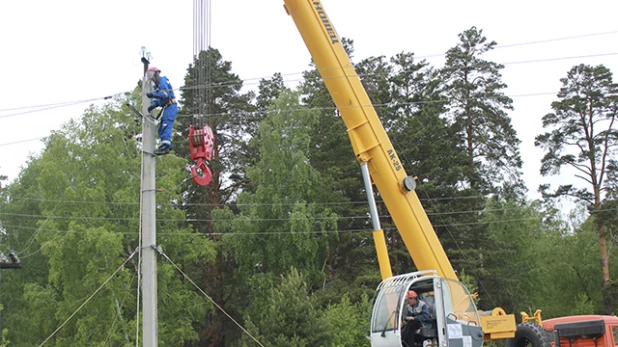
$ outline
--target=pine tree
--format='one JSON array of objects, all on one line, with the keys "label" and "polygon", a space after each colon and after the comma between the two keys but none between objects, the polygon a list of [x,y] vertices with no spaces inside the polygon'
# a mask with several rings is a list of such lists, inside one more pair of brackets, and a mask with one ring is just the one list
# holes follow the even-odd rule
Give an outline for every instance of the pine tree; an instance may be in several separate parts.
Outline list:
[{"label": "pine tree", "polygon": [[447,51],[445,65],[441,70],[445,93],[448,99],[446,116],[454,134],[453,145],[463,149],[465,153],[465,165],[460,166],[458,177],[458,194],[453,194],[450,213],[452,217],[443,229],[453,241],[447,252],[449,256],[458,258],[463,270],[480,280],[479,289],[483,292],[482,276],[480,262],[483,256],[482,250],[487,239],[486,225],[478,223],[478,213],[484,209],[485,198],[489,193],[500,199],[522,198],[525,188],[521,176],[522,161],[519,152],[519,140],[507,112],[513,109],[512,100],[502,92],[507,86],[501,79],[500,71],[504,66],[483,59],[482,55],[493,49],[497,42],[488,40],[480,29],[473,27],[459,34],[459,43]]},{"label": "pine tree", "polygon": [[518,147],[520,142],[508,116],[507,111],[513,109],[512,100],[502,92],[507,86],[501,80],[500,70],[505,66],[480,58],[483,54],[493,49],[496,45],[496,41],[488,41],[481,30],[473,27],[459,34],[460,43],[446,52],[446,62],[442,71],[446,86],[446,91],[450,101],[448,114],[457,130],[460,140],[465,146],[468,159],[468,170],[465,183],[482,194],[497,193],[515,198],[525,192],[521,178],[521,170],[522,162]]},{"label": "pine tree", "polygon": [[[615,121],[618,114],[618,85],[613,82],[611,71],[602,65],[594,66],[580,64],[572,68],[568,73],[566,78],[561,79],[562,87],[557,96],[560,100],[552,102],[553,112],[543,116],[543,127],[550,131],[536,137],[535,145],[547,151],[542,160],[541,175],[558,174],[563,167],[568,167],[578,172],[574,175],[588,185],[579,189],[571,185],[561,185],[551,193],[549,185],[541,185],[539,189],[548,198],[568,196],[585,203],[589,206],[590,212],[594,215],[603,209],[603,199],[607,196],[608,188],[616,184],[607,181],[612,162],[616,160],[618,144],[618,133],[615,128]],[[603,223],[598,223],[597,228],[604,295],[604,314],[611,314],[612,297],[610,288],[611,282],[606,229]]]}]

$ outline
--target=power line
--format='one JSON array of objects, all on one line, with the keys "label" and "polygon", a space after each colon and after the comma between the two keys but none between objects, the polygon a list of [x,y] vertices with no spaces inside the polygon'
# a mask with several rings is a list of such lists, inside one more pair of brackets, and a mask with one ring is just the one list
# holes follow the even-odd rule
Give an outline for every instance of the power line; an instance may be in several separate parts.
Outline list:
[{"label": "power line", "polygon": [[618,31],[610,31],[604,32],[587,34],[572,36],[564,37],[560,38],[548,39],[518,43],[509,44],[501,45],[497,45],[493,49],[503,48],[507,48],[519,46],[536,44],[567,40],[584,38],[618,33]]},{"label": "power line", "polygon": [[[99,204],[122,205],[139,205],[139,202],[133,202],[119,201],[121,202],[107,201],[81,200],[72,200],[35,198],[17,197],[12,197],[12,200],[40,201],[43,202],[67,203],[86,204]],[[283,206],[296,205],[296,203],[226,203],[222,204],[216,203],[183,203],[179,204],[173,203],[162,203],[159,205],[165,205],[200,206],[266,206],[281,205]],[[480,195],[474,195],[472,196],[461,196],[426,198],[420,198],[421,201],[439,201],[456,200],[479,199],[484,199],[487,197]],[[367,204],[367,201],[363,200],[364,201],[342,201],[309,203],[309,204],[321,206],[326,205],[338,205],[361,204]],[[383,200],[376,200],[377,203],[383,203]]]},{"label": "power line", "polygon": [[[165,218],[157,219],[157,222],[185,222],[189,223],[202,222],[223,222],[227,223],[240,222],[273,222],[290,221],[310,219],[313,220],[357,220],[368,219],[371,217],[368,215],[350,216],[314,216],[310,218],[301,217],[295,218],[254,218],[232,219],[193,218],[173,218],[169,219]],[[123,221],[135,221],[139,218],[117,217],[99,217],[77,216],[56,216],[52,215],[48,216],[43,215],[12,213],[0,212],[0,215],[16,217],[39,218],[43,218],[47,220],[53,219],[68,220],[83,220]],[[503,208],[480,210],[450,211],[446,212],[434,212],[436,213],[427,212],[427,216],[442,216],[468,214],[485,214],[495,212],[516,210],[520,207],[513,207],[511,208]],[[618,209],[611,208],[607,209],[601,209],[594,212],[609,211],[618,211]],[[379,218],[390,218],[390,215],[380,215]],[[237,215],[234,217],[248,217],[245,215]]]},{"label": "power line", "polygon": [[[105,97],[90,99],[75,101],[60,103],[52,104],[53,106],[46,107],[34,110],[26,111],[4,115],[0,115],[0,118],[7,118],[27,114],[55,109],[60,108],[78,105],[81,104],[91,102],[103,100],[108,100],[113,98],[113,96],[105,96]],[[33,108],[35,107],[22,107],[22,109]],[[20,108],[15,108],[18,109]]]},{"label": "power line", "polygon": [[603,54],[586,55],[582,56],[562,57],[554,58],[540,59],[524,61],[521,61],[502,63],[504,65],[512,65],[519,64],[534,63],[547,62],[563,60],[577,59],[588,58],[598,57],[605,56],[609,56],[618,55],[618,53],[601,53]]},{"label": "power line", "polygon": [[[214,84],[199,85],[186,87],[173,88],[174,91],[209,89],[238,86],[257,85],[262,82],[252,83],[246,83],[247,81],[252,80],[271,78],[272,76],[265,77],[242,79],[238,82],[229,83],[225,82]],[[52,106],[45,108],[4,115],[0,115],[0,118],[5,118],[38,112],[45,111],[52,109],[72,106],[89,102],[112,99],[114,96],[107,96],[105,97],[85,100],[61,103],[54,104],[57,106]],[[501,65],[509,65],[535,63],[547,62],[554,61],[578,59],[618,55],[618,53],[602,53],[600,54],[565,57],[561,57],[542,59],[501,63]],[[359,77],[368,76],[381,76],[379,75],[389,74],[385,72],[375,72],[377,73],[359,74],[354,74]],[[285,80],[282,82],[286,83],[303,81],[304,77],[299,79]],[[328,77],[329,79],[338,78],[344,78],[351,77],[348,75],[338,76]],[[296,73],[285,74],[287,75],[292,75],[301,74],[305,72],[300,72]],[[429,56],[419,57],[416,59],[421,59]],[[115,95],[124,94],[125,93],[119,93]],[[31,107],[23,107],[27,109]],[[324,80],[321,76],[320,79]]]},{"label": "power line", "polygon": [[[20,217],[56,219],[63,219],[74,220],[78,219],[91,220],[103,220],[126,221],[131,221],[138,220],[138,218],[110,217],[98,217],[76,216],[65,216],[26,214],[0,212],[0,215]],[[520,207],[507,207],[503,208],[476,210],[453,211],[445,212],[427,212],[427,216],[441,216],[467,214],[483,214],[493,212],[516,210]],[[157,221],[166,222],[232,222],[236,220],[218,219],[184,218],[186,219],[157,219]],[[335,219],[344,220],[365,219],[370,218],[369,215],[351,216],[325,216],[321,217],[317,216],[309,219],[317,219],[322,220]],[[303,220],[307,218],[301,217],[297,218],[250,218],[249,221],[282,221]],[[381,215],[380,218],[390,218],[390,215]],[[248,219],[236,221],[244,222]],[[280,204],[267,204],[270,206]],[[610,209],[607,211],[612,211],[615,209]],[[345,203],[340,204],[345,206]]]},{"label": "power line", "polygon": [[[285,231],[233,232],[219,232],[207,233],[185,232],[164,232],[158,233],[158,235],[171,236],[194,236],[198,237],[219,236],[246,236],[253,235],[257,236],[266,235],[285,235],[320,234],[343,233],[371,233],[374,229],[366,229],[350,229],[328,230],[313,230],[298,232]],[[464,223],[455,223],[431,224],[435,228],[441,227],[466,226],[494,224],[502,224],[526,221],[542,221],[542,217],[527,217],[495,220],[479,221]],[[107,233],[110,231],[74,230],[69,230],[49,229],[33,227],[11,226],[5,226],[5,228],[14,229],[37,230],[37,232],[66,233],[89,234],[98,234]],[[113,231],[112,233],[123,235],[138,235],[140,232],[125,232]],[[397,228],[384,228],[383,231],[397,231]],[[618,209],[613,210],[618,211]]]},{"label": "power line", "polygon": [[[258,115],[283,112],[310,111],[325,111],[330,110],[359,108],[372,107],[376,108],[389,107],[396,107],[438,103],[445,103],[451,101],[448,99],[439,99],[437,100],[431,100],[407,102],[397,102],[378,104],[374,104],[342,107],[338,108],[333,106],[327,107],[296,108],[284,109],[274,109],[263,111],[254,111],[244,112],[245,115]],[[511,98],[530,97],[548,95],[555,95],[557,92],[539,92],[537,93],[532,93],[512,95],[507,96]],[[24,142],[39,140],[45,137],[38,137],[40,138],[35,138],[5,143],[0,143],[0,147],[12,145]],[[229,112],[221,113],[217,113],[209,114],[209,116],[227,116],[232,117]],[[180,114],[176,116],[179,118],[193,117],[193,115],[186,115]],[[255,121],[259,121],[257,118]]]},{"label": "power line", "polygon": [[[304,112],[311,111],[333,111],[345,109],[350,109],[371,107],[376,108],[409,106],[425,104],[446,103],[450,101],[450,99],[439,99],[435,100],[429,100],[406,102],[393,102],[378,104],[357,105],[338,107],[334,106],[316,107],[305,108],[301,107],[297,108],[281,109],[274,109],[263,111],[251,111],[242,113],[245,115],[259,115],[273,113],[295,112],[300,111]],[[555,95],[557,92],[540,92],[536,93],[531,93],[511,95],[505,95],[511,98],[528,97],[550,95]],[[231,116],[228,112],[215,114],[211,114],[211,116]],[[189,115],[178,115],[178,117],[192,117]],[[463,101],[467,99],[457,99]]]},{"label": "power line", "polygon": [[[610,32],[605,32],[586,34],[566,37],[534,41],[524,42],[502,45],[496,45],[493,49],[507,48],[511,47],[528,45],[558,41],[582,38],[596,36],[612,34],[618,33],[618,31],[608,31]],[[438,57],[446,55],[446,53],[440,53],[436,54],[427,55],[419,56],[415,56],[414,59],[422,59],[434,57]],[[249,81],[265,79],[271,78],[273,76],[268,76],[264,77],[258,77],[243,79],[244,82]],[[281,74],[281,76],[290,76],[299,75],[305,73],[306,71],[300,72],[294,72]],[[221,87],[237,85],[240,83],[228,84],[223,84],[226,82],[221,82]],[[303,79],[298,79],[294,80],[284,80],[284,82],[296,81],[300,81]],[[320,72],[325,72],[331,69],[324,69]]]},{"label": "power line", "polygon": [[[67,102],[63,102],[47,104],[28,106],[24,106],[9,108],[4,109],[0,109],[0,112],[4,112],[11,111],[21,110],[33,108],[45,108],[49,107],[62,106],[73,103],[78,102],[76,101],[69,101]],[[98,100],[98,97],[97,99],[93,99],[83,100],[83,102],[87,102],[89,100]]]},{"label": "power line", "polygon": [[[114,96],[108,96],[104,97],[77,101],[72,101],[49,104],[34,106],[27,106],[4,109],[0,109],[0,112],[41,107],[41,109],[0,116],[0,118],[9,117],[48,110],[61,107],[65,107],[94,101],[111,99]],[[494,49],[513,47],[558,41],[559,41],[618,33],[618,31],[605,32],[586,34],[574,36],[534,41],[517,43],[502,45],[496,45]],[[235,82],[231,83],[223,82],[216,84],[201,85],[189,87],[184,87],[174,88],[175,91],[208,88],[216,88],[243,85],[254,85],[260,83],[244,83],[248,81],[268,79],[273,76],[266,76],[264,77],[258,77],[243,79],[239,82]],[[552,58],[541,60],[520,61],[514,62],[502,63],[502,65],[532,63],[560,60],[577,59],[602,56],[616,55],[617,53],[600,54],[581,56]],[[446,54],[444,53],[430,55],[418,56],[415,59],[422,59],[443,56]],[[281,74],[283,76],[291,76],[305,73],[306,71],[301,72],[296,72]],[[290,82],[301,81],[304,79],[296,79],[292,80],[284,80],[284,82]],[[121,95],[126,93],[118,93],[117,95]]]},{"label": "power line", "polygon": [[[160,236],[194,236],[198,237],[219,236],[225,236],[230,235],[234,236],[261,235],[290,235],[313,234],[349,233],[365,232],[370,233],[374,231],[371,229],[343,229],[341,230],[314,230],[299,232],[282,231],[262,232],[218,232],[208,233],[186,232],[161,232],[157,234]],[[68,230],[50,229],[35,227],[13,226],[5,226],[5,228],[32,230],[37,230],[37,232],[62,233],[65,234],[71,233],[82,234],[102,234],[109,233],[109,231],[77,230]],[[139,235],[139,231],[129,232],[114,231],[111,233],[122,235]],[[397,229],[391,228],[386,228],[385,231],[392,231]]]},{"label": "power line", "polygon": [[34,138],[22,140],[13,141],[13,142],[4,143],[0,144],[0,147],[5,146],[15,145],[16,144],[28,142],[35,141],[45,138],[43,137],[37,137],[39,138]]},{"label": "power line", "polygon": [[[272,76],[266,77],[242,79],[239,82],[223,82],[207,85],[199,85],[187,87],[174,88],[175,91],[209,89],[224,88],[238,86],[258,85],[262,82],[245,83],[250,80],[265,79],[270,79]],[[537,63],[549,61],[567,60],[606,56],[618,55],[618,53],[602,53],[600,54],[577,56],[551,58],[539,60],[530,60],[501,63],[497,62],[498,64],[505,65],[525,64],[532,63]],[[367,76],[377,76],[386,75],[390,72],[372,72],[374,73],[356,74],[354,76],[362,77]],[[295,79],[289,79],[283,80],[284,83],[299,82],[306,80],[303,78],[297,78]],[[353,75],[340,75],[328,77],[328,79],[345,78],[352,76]],[[341,68],[333,68],[318,70],[321,72],[340,69]],[[286,74],[289,75],[296,75],[312,71],[308,71]],[[414,57],[417,59],[423,59],[431,56],[425,56],[423,57]],[[323,76],[319,76],[320,80],[324,80]]]},{"label": "power line", "polygon": [[[50,216],[26,214],[0,212],[0,215],[20,217],[54,219],[67,220],[94,220],[117,221],[136,221],[140,218],[112,217],[99,217],[77,216]],[[157,222],[187,222],[191,223],[194,222],[244,222],[247,220],[242,220],[234,219],[236,220],[218,219],[204,219],[198,218],[172,219],[158,218]],[[253,222],[264,221],[280,221],[303,220],[307,218],[299,217],[297,218],[253,218],[248,220]],[[336,217],[330,216],[322,217],[316,216],[311,218],[312,219],[326,220],[343,219],[362,219],[369,218],[369,216],[358,216]],[[388,216],[380,216],[384,218]]]}]

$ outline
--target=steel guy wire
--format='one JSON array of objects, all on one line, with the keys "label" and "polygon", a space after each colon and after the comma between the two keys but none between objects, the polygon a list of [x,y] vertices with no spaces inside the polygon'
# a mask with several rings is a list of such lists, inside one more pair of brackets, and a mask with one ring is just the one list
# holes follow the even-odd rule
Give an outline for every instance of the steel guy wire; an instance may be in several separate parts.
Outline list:
[{"label": "steel guy wire", "polygon": [[76,314],[104,287],[126,264],[135,254],[139,249],[135,249],[119,267],[95,290],[93,294],[88,297],[65,321],[53,332],[38,346],[40,347],[42,346],[50,339]]},{"label": "steel guy wire", "polygon": [[256,338],[239,323],[229,314],[213,299],[192,280],[187,274],[183,272],[181,268],[174,263],[165,253],[160,250],[159,249],[159,253],[172,264],[180,274],[186,279],[202,294],[218,309],[226,316],[237,326],[260,346],[264,347]]},{"label": "steel guy wire", "polygon": [[[108,342],[111,336],[113,329],[118,318],[120,312],[118,312],[120,310],[124,307],[124,303],[126,299],[129,294],[129,292],[127,292],[123,297],[122,301],[117,309],[117,314],[115,316],[114,320],[111,325],[106,339],[104,342],[103,347],[107,346],[107,342]],[[134,272],[129,283],[128,287],[130,288],[136,275]],[[135,312],[139,313],[139,309]]]},{"label": "steel guy wire", "polygon": [[[67,231],[65,232],[60,232],[60,235],[57,236],[50,240],[46,241],[42,244],[41,245],[39,249],[33,252],[23,256],[19,256],[21,260],[26,259],[33,255],[37,254],[45,248],[54,243],[52,242],[64,236],[70,232],[71,231]],[[36,232],[37,234],[40,232],[47,229],[39,228],[34,228],[38,230]]]}]

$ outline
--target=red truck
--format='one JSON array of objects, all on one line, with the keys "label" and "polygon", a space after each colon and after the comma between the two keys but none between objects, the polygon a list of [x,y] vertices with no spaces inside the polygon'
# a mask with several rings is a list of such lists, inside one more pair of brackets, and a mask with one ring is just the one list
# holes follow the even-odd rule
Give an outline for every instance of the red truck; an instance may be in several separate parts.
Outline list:
[{"label": "red truck", "polygon": [[557,347],[613,347],[618,346],[618,317],[614,316],[600,315],[576,315],[543,320],[541,325],[531,322],[526,322],[518,325],[517,333],[515,337],[507,340],[506,347],[523,347],[530,346]]}]

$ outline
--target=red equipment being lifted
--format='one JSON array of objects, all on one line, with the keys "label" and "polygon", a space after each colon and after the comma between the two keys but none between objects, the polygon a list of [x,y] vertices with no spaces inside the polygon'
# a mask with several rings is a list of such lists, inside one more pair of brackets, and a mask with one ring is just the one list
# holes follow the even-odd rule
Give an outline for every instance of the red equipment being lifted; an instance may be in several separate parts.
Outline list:
[{"label": "red equipment being lifted", "polygon": [[[206,160],[211,160],[214,144],[214,136],[211,128],[207,125],[201,127],[190,125],[189,132],[190,152],[192,160],[196,161],[196,165],[191,166],[191,175],[194,182],[201,186],[207,186],[212,180],[212,172],[206,165]],[[197,171],[198,167],[203,174],[200,176]]]}]

